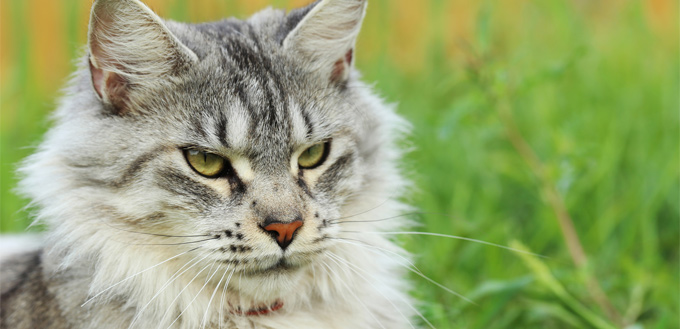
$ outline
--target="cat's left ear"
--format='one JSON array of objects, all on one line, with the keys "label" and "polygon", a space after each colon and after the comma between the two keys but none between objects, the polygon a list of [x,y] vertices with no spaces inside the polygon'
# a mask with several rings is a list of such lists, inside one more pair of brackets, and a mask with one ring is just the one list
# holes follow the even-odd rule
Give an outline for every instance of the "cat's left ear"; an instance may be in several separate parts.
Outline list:
[{"label": "cat's left ear", "polygon": [[[297,25],[286,37],[283,42],[284,49],[296,52],[305,58],[312,69],[326,75],[331,83],[344,84],[348,79],[354,59],[354,50],[357,37],[364,17],[367,4],[367,0],[322,0],[300,10],[308,11]],[[295,18],[294,13],[290,13],[289,18]]]}]

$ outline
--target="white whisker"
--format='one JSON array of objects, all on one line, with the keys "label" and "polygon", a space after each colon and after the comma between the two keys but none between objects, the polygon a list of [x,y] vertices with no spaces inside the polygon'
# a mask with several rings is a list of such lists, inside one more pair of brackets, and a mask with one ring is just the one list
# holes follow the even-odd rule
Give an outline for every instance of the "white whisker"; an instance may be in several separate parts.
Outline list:
[{"label": "white whisker", "polygon": [[443,285],[437,282],[420,272],[414,270],[408,267],[405,267],[405,268],[423,278],[435,285],[448,292],[474,305],[478,305],[475,302],[454,291]]},{"label": "white whisker", "polygon": [[384,205],[393,198],[389,197],[377,205],[366,210],[350,215],[345,216],[330,220],[332,222],[337,222],[343,219],[345,219],[355,217],[360,215],[365,214],[378,208]]},{"label": "white whisker", "polygon": [[[213,253],[208,251],[204,254],[200,254],[195,257],[177,270],[150,300],[138,311],[130,325],[128,329],[132,328],[133,324],[134,324],[149,305],[173,282],[180,277],[180,276],[212,254]],[[204,255],[204,257],[196,261],[196,259]],[[184,268],[190,264],[193,264],[185,269]],[[180,273],[178,272],[183,271]]]},{"label": "white whisker", "polygon": [[[335,238],[340,242],[349,244],[365,248],[370,251],[377,253],[374,249],[388,253],[396,256],[408,263],[408,265],[418,272],[422,273],[415,264],[405,257],[393,251],[383,248],[372,245],[359,240],[353,240],[358,242],[362,242],[363,244],[358,243],[354,243],[345,238]],[[407,265],[399,264],[406,267]]]},{"label": "white whisker", "polygon": [[[206,280],[202,287],[199,290],[194,297],[189,303],[180,313],[168,327],[168,329],[170,329],[175,322],[180,319],[182,315],[191,305],[198,297],[207,285],[210,280],[218,273],[217,268],[209,278],[210,279]],[[217,259],[216,258],[211,267],[212,268],[217,261]],[[209,274],[210,273],[210,269],[208,273]]]},{"label": "white whisker", "polygon": [[[375,316],[360,298],[354,293],[353,289],[350,288],[347,283],[343,282],[345,281],[339,278],[340,277],[335,276],[336,281],[337,280],[344,285],[351,294],[351,295],[355,297],[360,304],[364,307],[372,318],[379,324],[381,328],[386,329],[384,326]],[[322,262],[324,266],[328,269],[329,277],[332,272],[329,265],[325,262]]]},{"label": "white whisker", "polygon": [[[411,322],[406,315],[404,315],[401,311],[391,300],[391,299],[384,295],[381,290],[376,287],[372,282],[352,268],[352,266],[356,266],[338,256],[331,252],[328,253],[328,254],[332,261],[335,258],[336,264],[341,265],[337,262],[341,262],[346,264],[348,268],[358,275],[373,287],[374,287],[377,292],[384,297],[403,318],[407,321],[411,328],[415,329],[414,325]],[[436,329],[426,320],[423,316],[423,320],[429,324],[433,329]],[[404,301],[407,305],[417,312],[408,302]]]},{"label": "white whisker", "polygon": [[[201,269],[186,285],[178,294],[168,305],[170,305],[169,307],[163,314],[159,320],[159,329],[162,324],[162,322],[166,315],[170,310],[170,309],[181,295],[191,284],[202,272],[210,266],[211,265],[207,265]],[[210,252],[206,257],[216,252],[218,250],[213,250],[215,251]],[[204,258],[200,260],[202,261]]]},{"label": "white whisker", "polygon": [[213,240],[217,240],[217,238],[206,238],[208,239],[203,239],[199,240],[182,242],[176,243],[128,243],[129,245],[150,246],[173,246],[189,244],[198,243]]},{"label": "white whisker", "polygon": [[[401,265],[405,268],[414,273],[420,276],[433,284],[454,295],[472,304],[477,305],[475,302],[454,291],[447,287],[435,281],[424,274],[416,267],[415,266],[412,268],[403,264],[399,264]],[[328,252],[331,254],[333,253]],[[379,247],[374,247],[377,248]]]},{"label": "white whisker", "polygon": [[336,219],[331,221],[333,224],[348,223],[361,223],[374,222],[378,222],[405,217],[413,215],[423,215],[427,214],[432,215],[437,215],[453,219],[455,219],[455,217],[445,213],[428,212],[420,211],[414,211],[412,212],[408,212],[384,218],[375,219],[359,220],[340,220]]},{"label": "white whisker", "polygon": [[210,307],[212,301],[221,284],[227,273],[231,265],[228,265],[224,271],[223,275],[222,276],[218,282],[213,293],[212,294],[205,312],[203,319],[203,323],[201,327],[204,329],[207,321],[207,317]]},{"label": "white whisker", "polygon": [[496,247],[519,253],[531,255],[536,257],[545,258],[549,258],[549,257],[542,255],[513,248],[493,243],[475,239],[452,235],[438,233],[413,231],[409,232],[378,232],[356,231],[341,231],[347,233],[364,233],[368,234],[391,235],[422,235],[442,237],[455,239],[473,242]]},{"label": "white whisker", "polygon": [[238,294],[238,301],[240,307],[241,305],[243,298],[242,300],[241,288],[242,278],[243,272],[240,272],[239,275],[238,290],[237,288]]},{"label": "white whisker", "polygon": [[236,269],[236,267],[234,267],[229,275],[225,284],[223,287],[223,289],[221,297],[219,313],[219,318],[220,316],[219,323],[220,329],[222,328],[222,324],[224,319],[223,314],[223,307],[226,293],[228,285]]},{"label": "white whisker", "polygon": [[192,251],[195,251],[203,246],[199,246],[169,258],[159,263],[139,272],[128,277],[116,283],[101,291],[84,302],[81,306],[82,307],[86,305],[93,300],[99,296],[119,285],[137,276],[150,270],[171,260],[181,256]]},{"label": "white whisker", "polygon": [[[216,263],[216,260],[212,265],[208,271],[208,273],[209,275],[212,271]],[[209,280],[207,276],[206,278],[206,283]],[[216,270],[217,272],[217,269]]]}]

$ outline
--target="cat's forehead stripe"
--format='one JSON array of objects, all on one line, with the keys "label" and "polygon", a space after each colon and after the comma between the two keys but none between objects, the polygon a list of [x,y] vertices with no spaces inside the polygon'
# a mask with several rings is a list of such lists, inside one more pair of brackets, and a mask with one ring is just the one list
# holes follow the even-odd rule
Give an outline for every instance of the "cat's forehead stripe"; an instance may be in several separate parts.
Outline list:
[{"label": "cat's forehead stripe", "polygon": [[216,129],[217,127],[216,133],[220,142],[225,148],[229,148],[228,135],[227,129],[228,123],[229,121],[226,113],[222,112],[217,118]]},{"label": "cat's forehead stripe", "polygon": [[[197,30],[216,43],[218,60],[222,67],[224,87],[234,99],[241,103],[242,108],[234,109],[225,109],[228,118],[217,118],[213,124],[218,137],[223,132],[226,136],[219,140],[227,148],[251,149],[246,154],[256,157],[258,153],[266,153],[269,158],[282,157],[291,152],[291,142],[310,139],[314,132],[313,119],[307,111],[309,99],[296,99],[301,105],[296,107],[291,104],[300,88],[291,77],[291,72],[284,59],[277,57],[281,44],[262,34],[261,28],[248,21],[230,20],[208,24],[196,25]],[[240,113],[244,108],[247,119]],[[300,17],[292,20],[297,23]],[[291,29],[295,24],[286,27]],[[243,130],[246,123],[247,131]]]},{"label": "cat's forehead stripe", "polygon": [[307,136],[305,137],[309,138],[313,135],[314,131],[313,124],[309,115],[306,109],[301,107],[300,109],[299,107],[299,112],[302,116],[306,130],[307,134]]},{"label": "cat's forehead stripe", "polygon": [[[264,152],[274,156],[275,151],[281,149],[287,149],[286,144],[291,140],[289,105],[286,95],[290,93],[284,79],[279,72],[281,68],[275,68],[278,64],[273,62],[256,32],[248,24],[243,23],[240,30],[244,33],[231,34],[221,47],[220,53],[224,60],[222,65],[229,76],[224,87],[241,103],[241,108],[235,109],[226,109],[225,112],[233,112],[228,120],[226,125],[222,125],[220,121],[216,122],[216,131],[226,131],[227,139],[234,144],[223,143],[237,148],[251,146],[252,153]],[[245,113],[247,118],[243,117],[242,109]],[[246,126],[248,131],[243,131]]]},{"label": "cat's forehead stripe", "polygon": [[[230,117],[227,123],[225,130],[220,132],[227,136],[227,143],[224,143],[226,147],[230,147],[240,151],[246,151],[249,144],[249,135],[248,131],[251,119],[247,113],[247,109],[240,105],[233,106],[229,109]],[[223,128],[218,126],[218,130]]]}]

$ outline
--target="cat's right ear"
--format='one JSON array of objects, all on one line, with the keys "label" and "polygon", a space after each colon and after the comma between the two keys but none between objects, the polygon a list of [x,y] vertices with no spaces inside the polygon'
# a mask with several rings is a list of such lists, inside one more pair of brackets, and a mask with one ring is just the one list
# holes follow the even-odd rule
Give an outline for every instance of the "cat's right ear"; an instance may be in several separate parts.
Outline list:
[{"label": "cat's right ear", "polygon": [[96,0],[91,11],[88,40],[89,64],[93,87],[99,98],[115,114],[122,115],[134,111],[136,98],[144,96],[144,91],[152,88],[154,84],[162,83],[165,78],[179,71],[197,60],[197,56],[177,39],[168,29],[160,18],[142,3],[137,0]]},{"label": "cat's right ear", "polygon": [[[349,78],[354,61],[354,48],[366,10],[367,0],[320,0],[307,7],[290,13],[289,18],[298,24],[288,34],[281,44],[286,49],[296,52],[307,61],[307,65],[311,70],[326,76],[331,83],[343,85]],[[304,18],[300,19],[300,14],[304,14]]]}]

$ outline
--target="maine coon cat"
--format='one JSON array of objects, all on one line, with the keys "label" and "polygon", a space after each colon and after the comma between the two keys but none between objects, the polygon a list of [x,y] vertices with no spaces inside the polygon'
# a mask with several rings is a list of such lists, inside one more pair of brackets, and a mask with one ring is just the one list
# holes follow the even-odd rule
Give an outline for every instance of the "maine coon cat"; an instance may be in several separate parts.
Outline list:
[{"label": "maine coon cat", "polygon": [[404,132],[405,123],[363,82],[354,67],[355,43],[367,5],[365,0],[321,0],[289,13],[268,8],[243,21],[232,18],[210,23],[188,24],[162,20],[138,0],[95,0],[91,14],[87,50],[54,116],[55,123],[36,153],[23,163],[21,190],[33,200],[38,220],[49,228],[41,249],[13,257],[2,264],[2,328],[411,328],[415,311],[402,271],[408,255],[380,232],[399,230],[403,205],[396,201],[407,182],[399,174],[396,141]]}]

